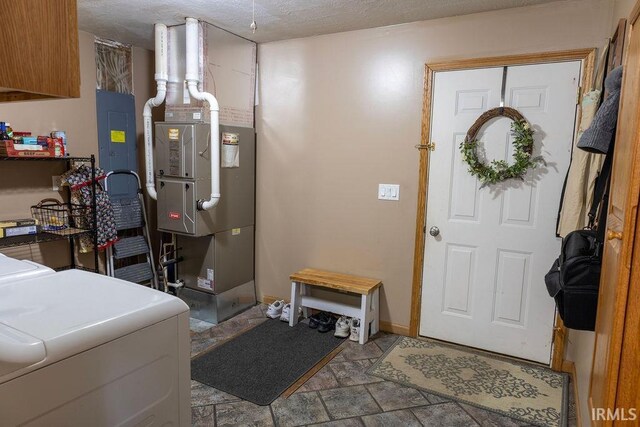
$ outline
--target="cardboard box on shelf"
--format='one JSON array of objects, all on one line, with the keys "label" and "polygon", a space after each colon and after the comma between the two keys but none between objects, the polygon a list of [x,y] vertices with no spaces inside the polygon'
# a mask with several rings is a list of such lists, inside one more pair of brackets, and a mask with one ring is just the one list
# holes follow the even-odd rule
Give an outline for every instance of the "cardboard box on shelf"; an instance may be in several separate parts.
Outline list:
[{"label": "cardboard box on shelf", "polygon": [[25,225],[27,226],[22,226],[0,227],[0,238],[12,237],[24,235],[31,235],[38,234],[39,230],[39,225]]},{"label": "cardboard box on shelf", "polygon": [[1,220],[0,218],[0,228],[15,227],[23,226],[36,225],[36,220],[32,218],[28,218],[24,219],[17,219]]},{"label": "cardboard box on shelf", "polygon": [[46,147],[36,144],[16,144],[11,140],[0,141],[0,157],[56,157],[56,151],[53,145]]}]

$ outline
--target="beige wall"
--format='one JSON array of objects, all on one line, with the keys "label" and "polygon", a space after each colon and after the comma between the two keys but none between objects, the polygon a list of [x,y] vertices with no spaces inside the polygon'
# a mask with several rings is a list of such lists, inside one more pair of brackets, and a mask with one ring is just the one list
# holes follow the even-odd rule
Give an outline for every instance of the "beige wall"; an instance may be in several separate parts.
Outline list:
[{"label": "beige wall", "polygon": [[637,0],[613,0],[613,10],[611,24],[611,33],[612,35],[618,25],[619,19],[623,18],[627,19],[631,12]]},{"label": "beige wall", "polygon": [[[53,100],[0,103],[0,121],[10,122],[15,131],[30,131],[35,135],[47,134],[53,130],[65,130],[67,134],[69,152],[75,156],[86,156],[98,153],[95,85],[96,71],[94,49],[94,35],[79,31],[79,43],[81,86],[81,97],[76,99]],[[63,169],[62,165],[45,162],[16,162],[0,161],[0,218],[21,218],[30,217],[30,206],[47,197],[61,198],[58,193],[51,190],[51,176],[60,174]],[[141,117],[143,104],[150,95],[153,72],[153,53],[139,48],[133,48],[133,68],[134,88],[136,96],[136,124],[139,142],[141,143],[142,123]],[[24,247],[2,251],[13,256],[40,260],[53,267],[67,263],[65,243],[57,242],[40,246]]]},{"label": "beige wall", "polygon": [[[611,3],[605,0],[571,1],[308,38],[262,44],[259,48],[259,105],[257,109],[257,185],[256,278],[259,297],[268,296],[287,297],[290,293],[289,273],[306,266],[364,275],[382,279],[381,319],[400,325],[408,325],[412,274],[418,174],[418,153],[414,146],[420,142],[420,134],[424,63],[445,58],[465,58],[602,46],[610,31]],[[378,183],[400,183],[400,202],[379,201],[376,196]]]}]

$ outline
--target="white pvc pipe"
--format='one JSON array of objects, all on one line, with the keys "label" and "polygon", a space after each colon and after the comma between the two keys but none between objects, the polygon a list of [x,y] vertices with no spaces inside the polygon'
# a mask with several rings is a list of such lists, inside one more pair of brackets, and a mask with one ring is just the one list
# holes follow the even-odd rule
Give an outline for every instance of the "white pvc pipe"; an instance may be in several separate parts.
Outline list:
[{"label": "white pvc pipe", "polygon": [[193,18],[186,18],[186,28],[185,32],[186,44],[186,68],[185,79],[187,82],[192,81],[199,82],[199,75],[198,71],[199,65],[199,41],[198,37],[199,33],[199,29],[198,20]]},{"label": "white pvc pipe", "polygon": [[156,72],[154,77],[157,83],[157,92],[155,97],[150,99],[145,103],[143,111],[145,151],[146,179],[146,188],[149,195],[152,199],[157,200],[157,195],[155,187],[153,159],[153,139],[152,116],[151,109],[160,105],[164,102],[166,94],[166,87],[168,75],[167,35],[167,27],[163,24],[155,24],[155,62]]},{"label": "white pvc pipe", "polygon": [[156,81],[161,80],[167,81],[168,77],[168,54],[167,27],[163,24],[155,24],[155,69],[156,73],[154,77]]},{"label": "white pvc pipe", "polygon": [[186,18],[186,69],[185,78],[187,82],[188,91],[190,96],[197,100],[204,100],[209,104],[210,112],[210,133],[211,143],[210,147],[211,159],[211,196],[209,200],[198,200],[198,209],[203,210],[207,210],[216,206],[220,198],[220,147],[219,124],[219,106],[215,97],[211,94],[207,92],[201,92],[198,88],[199,79],[198,66],[199,62],[198,47],[199,45],[198,34],[199,29],[198,20],[193,18]]}]

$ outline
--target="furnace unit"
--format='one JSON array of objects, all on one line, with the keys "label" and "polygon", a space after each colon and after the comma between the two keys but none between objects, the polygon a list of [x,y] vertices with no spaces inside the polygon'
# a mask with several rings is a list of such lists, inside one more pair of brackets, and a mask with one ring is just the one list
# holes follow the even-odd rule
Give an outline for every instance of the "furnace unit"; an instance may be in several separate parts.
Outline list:
[{"label": "furnace unit", "polygon": [[[160,231],[177,234],[176,245],[181,262],[177,264],[177,277],[184,282],[184,288],[179,290],[179,295],[191,306],[191,316],[212,323],[217,323],[256,303],[254,281],[255,144],[255,134],[252,128],[220,126],[221,139],[220,200],[215,208],[208,210],[198,210],[198,201],[208,199],[211,193],[210,144],[210,125],[205,123],[162,122],[155,125],[155,173],[157,193],[158,227]],[[230,138],[232,143],[225,144]]]},{"label": "furnace unit", "polygon": [[[161,24],[155,24],[156,96],[147,100],[143,109],[145,158],[145,188],[150,198],[157,201],[157,226],[160,232],[171,233],[171,243],[162,244],[161,253],[165,289],[172,288],[191,307],[191,316],[212,323],[218,323],[255,304],[254,264],[255,170],[255,141],[254,120],[256,61],[256,44],[209,24],[186,17],[185,24],[171,27]],[[164,122],[153,124],[152,110],[166,101]]]}]

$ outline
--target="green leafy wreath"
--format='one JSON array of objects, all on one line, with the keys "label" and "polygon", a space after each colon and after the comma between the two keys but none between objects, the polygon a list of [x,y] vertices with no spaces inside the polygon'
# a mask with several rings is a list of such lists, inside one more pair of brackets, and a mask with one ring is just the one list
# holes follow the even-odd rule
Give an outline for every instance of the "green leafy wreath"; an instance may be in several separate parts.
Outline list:
[{"label": "green leafy wreath", "polygon": [[[464,162],[468,164],[468,170],[471,175],[475,176],[482,182],[482,187],[514,178],[523,179],[528,170],[535,167],[541,163],[545,164],[544,159],[540,156],[533,157],[532,154],[534,141],[533,137],[534,131],[526,120],[517,110],[507,107],[502,107],[489,110],[480,116],[468,131],[464,141],[460,144],[460,148]],[[513,143],[515,150],[513,154],[514,163],[510,165],[505,160],[493,160],[488,164],[480,160],[478,156],[478,144],[477,135],[480,130],[487,122],[496,117],[508,117],[513,121],[511,125],[511,132],[514,137]]]}]

